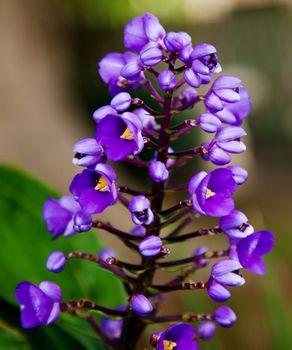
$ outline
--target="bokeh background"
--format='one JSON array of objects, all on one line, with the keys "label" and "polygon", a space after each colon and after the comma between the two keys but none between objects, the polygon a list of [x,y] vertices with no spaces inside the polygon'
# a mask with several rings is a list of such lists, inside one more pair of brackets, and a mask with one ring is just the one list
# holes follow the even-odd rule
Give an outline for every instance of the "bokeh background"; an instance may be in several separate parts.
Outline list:
[{"label": "bokeh background", "polygon": [[[230,305],[236,310],[239,320],[232,330],[219,331],[212,342],[202,345],[203,349],[227,350],[236,348],[261,350],[292,349],[292,276],[291,241],[292,151],[292,2],[288,0],[138,0],[50,0],[0,0],[0,161],[4,164],[11,164],[27,171],[60,193],[67,193],[69,183],[76,170],[71,164],[72,146],[77,140],[94,134],[94,124],[91,118],[92,112],[109,101],[108,90],[97,75],[97,63],[108,51],[122,51],[123,27],[131,18],[148,11],[158,16],[166,30],[188,31],[193,36],[193,43],[208,42],[216,46],[225,73],[240,76],[250,93],[253,103],[252,112],[244,127],[248,130],[248,151],[236,160],[250,171],[250,180],[237,194],[238,207],[246,212],[256,229],[266,228],[276,233],[276,247],[267,259],[268,271],[264,277],[247,276],[247,285],[234,291]],[[11,232],[0,223],[1,284],[6,293],[1,294],[0,331],[0,349],[31,349],[25,340],[33,338],[32,333],[19,331],[16,320],[18,316],[14,305],[13,292],[20,270],[22,278],[39,263],[45,263],[47,253],[52,249],[52,244],[40,221],[30,222],[30,235],[25,236],[24,224],[14,228],[13,216],[6,206],[8,196],[12,208],[17,209],[19,180],[8,173],[1,175],[0,202],[1,218],[12,227]],[[178,294],[171,296],[171,303],[167,304],[163,312],[192,308],[198,311],[215,308],[215,303],[202,296],[188,292],[187,299]],[[119,168],[120,181],[130,182],[139,187],[139,177],[144,184],[143,173],[138,175],[130,167]],[[128,229],[129,219],[126,213],[114,208],[104,215],[104,219],[114,218],[116,224]],[[39,206],[44,197],[33,194],[35,185],[31,184],[21,194],[25,200],[35,201]],[[125,251],[111,236],[99,234],[107,245],[114,245],[120,254]],[[40,236],[38,229],[45,233],[41,246],[44,256],[40,258],[33,243]],[[182,176],[191,176],[199,166],[209,167],[201,161],[184,169]],[[52,339],[46,331],[37,331],[33,346],[37,349],[42,348],[38,341],[45,335]],[[76,273],[82,275],[76,264],[71,271],[71,284]],[[70,292],[77,293],[73,285],[68,285],[66,299],[71,298]],[[30,273],[30,277],[38,277],[46,274],[43,266],[39,274]],[[74,343],[69,342],[57,349],[74,348]],[[191,251],[197,243],[192,247],[179,246],[183,252]],[[94,345],[87,347],[78,343],[75,348],[94,349]],[[74,248],[83,244],[81,239],[73,241]],[[91,276],[90,288],[97,281]],[[114,298],[107,302],[113,305],[118,301]],[[169,204],[174,203],[178,198],[169,198]],[[87,239],[84,249],[93,243]],[[41,217],[40,208],[35,207],[36,212]],[[184,142],[192,144],[190,136]],[[62,245],[68,249],[68,243],[63,241]],[[199,242],[214,245],[213,241]],[[60,342],[67,338],[60,334]],[[58,282],[62,277],[54,277]]]}]

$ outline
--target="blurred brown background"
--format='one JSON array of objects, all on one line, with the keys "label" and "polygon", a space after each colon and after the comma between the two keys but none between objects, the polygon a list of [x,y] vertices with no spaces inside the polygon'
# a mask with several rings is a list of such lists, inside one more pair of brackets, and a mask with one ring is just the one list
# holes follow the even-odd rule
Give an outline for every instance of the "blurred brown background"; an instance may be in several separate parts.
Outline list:
[{"label": "blurred brown background", "polygon": [[[274,349],[292,349],[291,333],[292,312],[291,296],[292,281],[291,236],[292,104],[291,84],[292,78],[292,1],[238,0],[170,0],[166,1],[98,0],[64,0],[60,1],[28,0],[0,0],[0,161],[14,164],[31,172],[63,193],[67,192],[68,185],[76,170],[71,164],[72,146],[78,139],[94,135],[94,124],[91,119],[91,113],[98,107],[109,102],[107,88],[97,75],[97,62],[109,51],[122,51],[123,25],[133,17],[148,11],[158,16],[166,30],[181,30],[189,32],[193,38],[193,43],[209,42],[217,47],[224,73],[240,76],[250,92],[254,107],[245,128],[249,129],[248,152],[236,159],[249,170],[250,180],[238,193],[238,207],[246,212],[256,229],[266,228],[276,233],[276,248],[268,259],[268,274],[264,277],[248,276],[246,286],[234,291],[231,303],[237,311],[239,322],[231,331],[218,332],[216,350],[243,349],[269,350]],[[121,179],[134,181],[134,174],[125,169]],[[177,308],[186,307],[180,298],[174,298]],[[188,295],[190,302],[197,307],[196,296]],[[204,349],[214,348],[211,341]],[[126,227],[128,223],[121,221],[121,225]],[[200,303],[208,303],[205,298]],[[194,171],[189,168],[184,172]]]}]

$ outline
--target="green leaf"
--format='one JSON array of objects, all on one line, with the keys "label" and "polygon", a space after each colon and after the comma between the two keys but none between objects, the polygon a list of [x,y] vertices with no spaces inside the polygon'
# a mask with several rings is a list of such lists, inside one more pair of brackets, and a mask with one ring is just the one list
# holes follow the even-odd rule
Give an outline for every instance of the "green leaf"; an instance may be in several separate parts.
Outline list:
[{"label": "green leaf", "polygon": [[[94,232],[79,234],[69,238],[61,237],[53,241],[46,229],[42,217],[42,210],[44,202],[49,196],[58,197],[53,191],[28,174],[7,166],[0,166],[0,212],[1,234],[0,274],[1,280],[0,297],[9,303],[16,304],[14,297],[15,286],[21,281],[26,280],[37,284],[44,280],[51,280],[61,286],[64,300],[69,299],[89,298],[103,305],[113,307],[125,302],[125,297],[121,283],[116,277],[101,269],[95,264],[87,261],[73,260],[68,261],[64,271],[57,275],[47,271],[45,266],[46,260],[51,251],[59,250],[65,253],[75,250],[96,253],[102,248]],[[79,339],[78,344],[80,350],[80,339],[86,337],[69,327],[63,325],[62,317],[58,323],[63,327],[48,327],[42,332],[52,339],[57,336],[53,329],[50,337],[51,329],[57,328],[59,333],[69,332]],[[85,349],[94,349],[85,342],[82,342]],[[100,349],[95,342],[95,349]],[[92,332],[88,330],[93,338]]]}]

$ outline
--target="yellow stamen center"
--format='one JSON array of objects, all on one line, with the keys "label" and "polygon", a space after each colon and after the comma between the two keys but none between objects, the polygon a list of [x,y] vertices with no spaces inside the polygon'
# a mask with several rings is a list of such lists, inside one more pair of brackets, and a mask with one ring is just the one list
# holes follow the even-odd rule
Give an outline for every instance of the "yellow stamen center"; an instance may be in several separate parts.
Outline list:
[{"label": "yellow stamen center", "polygon": [[208,199],[214,196],[216,193],[212,191],[208,188],[207,187],[206,195],[206,199]]},{"label": "yellow stamen center", "polygon": [[174,342],[166,340],[163,341],[164,350],[173,350],[173,348],[175,348],[177,344]]},{"label": "yellow stamen center", "polygon": [[128,140],[133,140],[133,136],[129,129],[127,128],[126,128],[122,135],[121,134],[120,138]]},{"label": "yellow stamen center", "polygon": [[107,183],[105,178],[101,176],[99,179],[99,180],[96,186],[95,185],[95,190],[97,190],[101,192],[105,192],[110,191]]}]

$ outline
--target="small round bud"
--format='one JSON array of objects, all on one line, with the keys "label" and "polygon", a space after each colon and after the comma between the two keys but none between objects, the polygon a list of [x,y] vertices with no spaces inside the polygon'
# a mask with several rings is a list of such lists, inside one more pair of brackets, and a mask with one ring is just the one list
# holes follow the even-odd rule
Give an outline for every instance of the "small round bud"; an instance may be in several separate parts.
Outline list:
[{"label": "small round bud", "polygon": [[223,286],[219,283],[213,280],[209,286],[208,289],[208,293],[210,297],[214,300],[218,302],[224,302],[230,298],[231,297],[231,293]]},{"label": "small round bud", "polygon": [[46,266],[49,271],[57,273],[63,270],[66,262],[66,258],[64,254],[62,252],[58,251],[53,251],[49,256],[46,263]]},{"label": "small round bud", "polygon": [[158,83],[161,89],[165,91],[168,90],[174,89],[176,85],[176,79],[175,75],[172,71],[168,70],[164,70],[163,72],[162,70],[158,76]]},{"label": "small round bud", "polygon": [[151,303],[145,296],[141,294],[136,294],[138,295],[134,295],[130,300],[130,305],[134,312],[141,317],[146,317],[152,313],[153,309],[153,307]]},{"label": "small round bud", "polygon": [[168,176],[169,176],[169,172],[166,168],[165,164],[159,161],[155,161],[151,163],[150,166],[149,170],[150,176],[154,182],[159,182],[167,180]]},{"label": "small round bud", "polygon": [[152,223],[154,219],[154,215],[150,207],[150,202],[145,196],[141,195],[140,195],[132,198],[132,199],[129,203],[129,207],[128,207],[132,215],[132,219],[135,224],[137,225],[141,225],[143,224],[148,225]]},{"label": "small round bud", "polygon": [[212,338],[216,330],[216,327],[214,323],[209,321],[201,323],[198,327],[198,334],[200,338],[204,340],[208,340]]},{"label": "small round bud", "polygon": [[129,93],[125,92],[122,92],[118,94],[111,100],[111,107],[120,112],[126,111],[130,106],[132,102],[132,99]]},{"label": "small round bud", "polygon": [[139,245],[139,249],[140,253],[144,256],[155,256],[159,254],[161,250],[162,246],[162,242],[160,238],[156,236],[152,235],[145,238]]},{"label": "small round bud", "polygon": [[226,306],[219,306],[215,311],[214,315],[214,319],[220,326],[228,328],[232,326],[236,321],[237,320],[236,315],[231,308],[230,308]]},{"label": "small round bud", "polygon": [[109,248],[103,248],[98,254],[99,259],[104,261],[106,262],[108,258],[114,257],[113,258],[117,257],[116,256],[116,253],[112,250]]},{"label": "small round bud", "polygon": [[136,225],[131,231],[132,234],[137,237],[145,237],[146,235],[146,231],[147,231],[145,227],[142,225]]},{"label": "small round bud", "polygon": [[92,220],[91,216],[83,212],[78,212],[74,217],[74,223],[73,227],[75,232],[86,232],[90,230],[92,226]]}]

